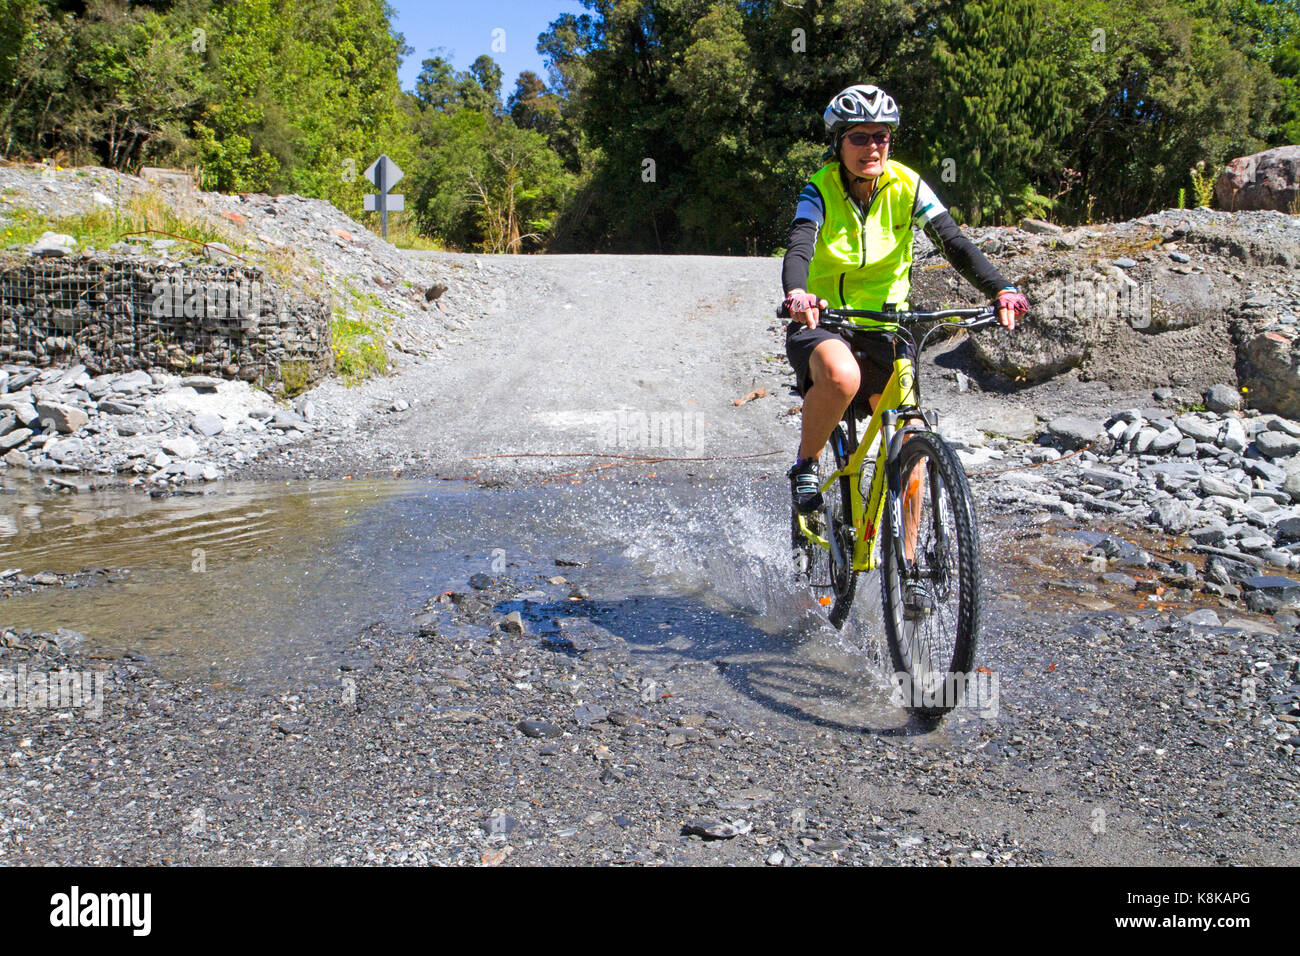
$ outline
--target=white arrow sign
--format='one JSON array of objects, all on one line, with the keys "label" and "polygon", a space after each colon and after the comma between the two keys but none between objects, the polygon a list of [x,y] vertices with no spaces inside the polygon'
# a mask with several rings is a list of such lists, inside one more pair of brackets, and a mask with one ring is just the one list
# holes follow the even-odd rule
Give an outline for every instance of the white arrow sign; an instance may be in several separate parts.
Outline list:
[{"label": "white arrow sign", "polygon": [[385,191],[394,187],[397,182],[404,177],[404,172],[384,153],[364,171],[365,176],[378,187]]},{"label": "white arrow sign", "polygon": [[377,187],[378,193],[364,195],[364,210],[369,211],[379,211],[381,216],[381,235],[386,239],[388,211],[404,211],[404,197],[399,194],[392,194],[388,192],[404,175],[403,171],[384,153],[366,169],[364,175]]}]

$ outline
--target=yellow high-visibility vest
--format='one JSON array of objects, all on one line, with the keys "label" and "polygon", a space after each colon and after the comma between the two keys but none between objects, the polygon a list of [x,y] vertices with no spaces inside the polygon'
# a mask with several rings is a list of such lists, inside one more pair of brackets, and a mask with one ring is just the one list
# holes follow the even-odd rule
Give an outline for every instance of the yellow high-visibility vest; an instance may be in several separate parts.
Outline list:
[{"label": "yellow high-visibility vest", "polygon": [[[807,292],[827,300],[832,307],[880,311],[887,303],[902,311],[908,309],[913,240],[913,211],[921,179],[914,170],[888,159],[864,217],[845,189],[838,160],[831,160],[810,178],[820,193],[826,210],[809,270]],[[855,324],[889,331],[897,328],[897,324],[857,318]]]}]

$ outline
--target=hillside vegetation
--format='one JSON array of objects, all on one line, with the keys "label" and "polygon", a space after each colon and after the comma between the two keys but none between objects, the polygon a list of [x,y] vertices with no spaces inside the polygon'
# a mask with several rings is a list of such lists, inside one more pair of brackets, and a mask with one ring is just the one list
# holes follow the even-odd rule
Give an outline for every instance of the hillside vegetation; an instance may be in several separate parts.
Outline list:
[{"label": "hillside vegetation", "polygon": [[8,159],[39,159],[133,171],[144,164],[194,167],[209,190],[306,194],[358,215],[368,183],[360,173],[382,148],[407,171],[408,218],[396,224],[405,241],[487,251],[653,251],[769,254],[781,246],[798,188],[824,157],[820,114],[830,94],[852,82],[877,82],[900,101],[904,124],[893,154],[924,174],[964,222],[996,224],[1032,214],[1068,223],[1123,219],[1197,199],[1190,170],[1275,145],[1300,142],[1300,7],[1288,0],[887,0],[584,0],[588,13],[560,16],[537,41],[549,75],[519,74],[511,90],[487,53],[462,72],[430,50],[413,91],[401,91],[396,70],[414,52],[394,29],[383,0],[188,0],[142,4],[0,0],[0,151]]}]

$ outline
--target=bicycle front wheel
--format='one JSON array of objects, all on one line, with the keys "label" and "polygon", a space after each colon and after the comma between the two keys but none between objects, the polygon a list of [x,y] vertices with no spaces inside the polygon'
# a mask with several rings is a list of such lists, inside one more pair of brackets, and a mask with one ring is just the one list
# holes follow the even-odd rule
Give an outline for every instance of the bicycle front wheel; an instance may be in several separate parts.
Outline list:
[{"label": "bicycle front wheel", "polygon": [[923,716],[936,717],[959,705],[972,670],[979,629],[981,580],[976,513],[964,470],[952,449],[934,432],[916,432],[903,444],[898,462],[897,506],[887,507],[881,579],[885,629],[897,683],[905,706]]},{"label": "bicycle front wheel", "polygon": [[[829,617],[830,624],[837,629],[841,628],[851,609],[857,587],[857,575],[852,568],[852,558],[854,547],[854,532],[852,522],[852,479],[843,476],[823,494],[828,540],[833,540],[835,548],[826,555],[827,569],[834,601]],[[820,466],[820,475],[827,476],[844,467],[852,451],[843,425],[837,425],[823,451]]]}]

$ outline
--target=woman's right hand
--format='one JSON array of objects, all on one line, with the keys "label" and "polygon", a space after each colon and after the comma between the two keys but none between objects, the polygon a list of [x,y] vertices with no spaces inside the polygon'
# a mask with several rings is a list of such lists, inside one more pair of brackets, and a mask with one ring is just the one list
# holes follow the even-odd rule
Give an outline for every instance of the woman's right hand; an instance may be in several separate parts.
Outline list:
[{"label": "woman's right hand", "polygon": [[802,290],[793,290],[787,294],[784,304],[786,310],[792,319],[811,328],[816,328],[818,322],[820,309],[828,308],[828,302]]}]

